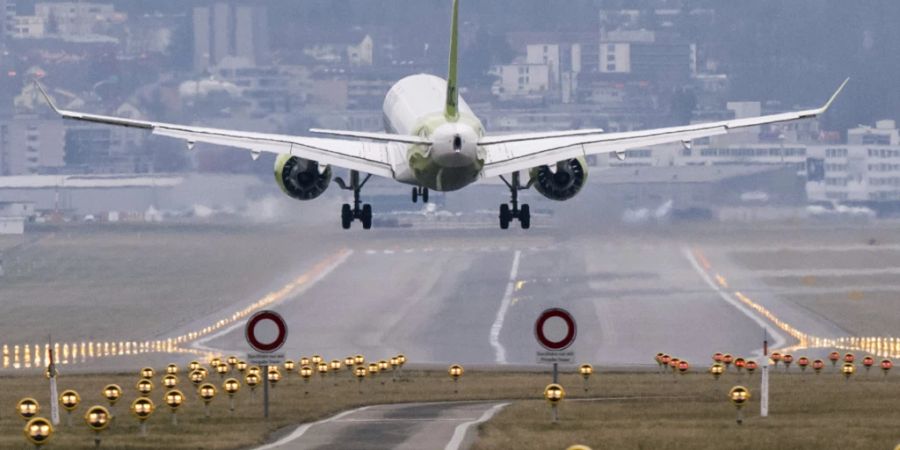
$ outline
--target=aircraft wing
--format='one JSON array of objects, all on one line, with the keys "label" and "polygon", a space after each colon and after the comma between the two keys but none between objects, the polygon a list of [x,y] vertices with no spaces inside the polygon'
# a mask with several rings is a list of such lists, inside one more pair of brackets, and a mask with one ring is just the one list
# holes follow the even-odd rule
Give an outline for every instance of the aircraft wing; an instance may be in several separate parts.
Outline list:
[{"label": "aircraft wing", "polygon": [[318,162],[389,178],[394,176],[390,158],[390,149],[392,145],[402,145],[395,142],[370,142],[249,132],[144,121],[63,110],[57,108],[40,84],[36,83],[45,100],[56,113],[68,119],[149,130],[156,135],[165,136],[185,140],[190,148],[197,142],[207,143],[249,150],[254,159],[262,152],[281,154],[289,154]]},{"label": "aircraft wing", "polygon": [[486,178],[529,169],[544,165],[551,165],[563,160],[590,155],[623,152],[627,150],[674,142],[689,142],[696,139],[724,134],[735,129],[816,117],[824,113],[830,106],[849,80],[844,81],[824,106],[814,109],[749,118],[640,131],[612,133],[596,133],[580,134],[577,130],[571,135],[560,135],[560,132],[538,133],[523,135],[524,139],[515,138],[507,139],[487,138],[481,145],[485,152],[485,163],[482,176]]}]

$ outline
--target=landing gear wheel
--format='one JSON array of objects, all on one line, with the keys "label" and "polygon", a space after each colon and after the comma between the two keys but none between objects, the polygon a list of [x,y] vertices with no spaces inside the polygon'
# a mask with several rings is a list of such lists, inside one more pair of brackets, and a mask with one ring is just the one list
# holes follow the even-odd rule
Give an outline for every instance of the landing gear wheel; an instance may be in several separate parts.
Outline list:
[{"label": "landing gear wheel", "polygon": [[362,221],[363,229],[367,230],[371,228],[372,224],[372,207],[368,204],[364,204],[363,206],[360,220]]},{"label": "landing gear wheel", "polygon": [[526,229],[526,230],[530,228],[530,208],[528,204],[523,204],[520,209],[519,215],[519,219],[520,223],[522,229]]},{"label": "landing gear wheel", "polygon": [[428,203],[429,201],[429,192],[428,188],[422,188],[422,197],[423,203]]},{"label": "landing gear wheel", "polygon": [[[412,190],[411,198],[413,203],[418,203],[419,191],[417,187],[413,187]],[[426,202],[428,201],[426,200],[425,200]]]},{"label": "landing gear wheel", "polygon": [[354,220],[353,213],[349,204],[343,204],[341,212],[341,220],[342,228],[346,230],[350,229],[352,221]]},{"label": "landing gear wheel", "polygon": [[[345,182],[340,176],[334,180],[342,190],[353,191],[353,205],[343,203],[341,213],[341,222],[343,230],[350,229],[353,221],[358,219],[362,222],[363,228],[367,230],[371,228],[372,222],[372,209],[370,204],[362,204],[360,197],[360,192],[363,187],[370,179],[371,175],[367,175],[364,179],[360,180],[360,173],[354,170],[350,170],[350,183]],[[416,201],[416,192],[414,188],[413,193],[413,201]]]},{"label": "landing gear wheel", "polygon": [[509,204],[500,204],[499,218],[500,224],[500,228],[505,230],[509,228],[509,224],[511,220],[512,216],[510,210]]}]

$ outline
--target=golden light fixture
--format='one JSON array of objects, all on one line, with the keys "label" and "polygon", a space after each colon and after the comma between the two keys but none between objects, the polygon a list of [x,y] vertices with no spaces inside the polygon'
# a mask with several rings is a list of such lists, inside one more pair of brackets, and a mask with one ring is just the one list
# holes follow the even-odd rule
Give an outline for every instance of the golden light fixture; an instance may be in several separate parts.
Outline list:
[{"label": "golden light fixture", "polygon": [[89,428],[96,433],[106,430],[110,425],[112,417],[108,409],[102,406],[97,405],[89,407],[85,414],[84,419]]},{"label": "golden light fixture", "polygon": [[162,380],[162,383],[164,387],[168,389],[172,389],[176,387],[178,383],[178,378],[177,376],[172,374],[167,374],[169,375],[164,376]]},{"label": "golden light fixture", "polygon": [[179,390],[175,389],[169,391],[165,393],[164,397],[164,401],[169,408],[174,414],[183,404],[185,399],[183,393]]},{"label": "golden light fixture", "polygon": [[141,379],[136,384],[136,389],[144,396],[148,396],[152,391],[154,386],[152,382],[148,379]]},{"label": "golden light fixture", "polygon": [[64,390],[59,396],[59,403],[66,411],[71,412],[77,408],[81,401],[80,395],[74,390]]},{"label": "golden light fixture", "polygon": [[54,431],[52,424],[46,419],[37,417],[29,420],[23,430],[26,440],[37,447],[40,447],[47,443],[52,438]]},{"label": "golden light fixture", "polygon": [[111,406],[114,406],[121,397],[122,393],[122,389],[118,385],[114,384],[110,384],[105,386],[103,390],[103,397],[109,402]]},{"label": "golden light fixture", "polygon": [[736,421],[738,425],[741,425],[743,420],[742,407],[751,399],[751,393],[745,386],[734,386],[729,392],[729,398],[730,400],[737,410],[737,417]]},{"label": "golden light fixture", "polygon": [[718,380],[725,370],[724,366],[720,363],[715,363],[710,367],[709,372],[715,378],[713,379]]},{"label": "golden light fixture", "polygon": [[36,399],[28,397],[22,399],[17,403],[16,408],[17,413],[25,420],[33,419],[40,411],[40,406]]}]

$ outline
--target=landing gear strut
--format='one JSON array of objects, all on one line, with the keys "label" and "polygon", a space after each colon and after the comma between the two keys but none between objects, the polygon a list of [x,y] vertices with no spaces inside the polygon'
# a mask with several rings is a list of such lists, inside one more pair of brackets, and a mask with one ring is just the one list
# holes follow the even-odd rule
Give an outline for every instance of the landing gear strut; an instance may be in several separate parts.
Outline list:
[{"label": "landing gear strut", "polygon": [[417,187],[412,187],[412,202],[417,203],[420,195],[423,203],[429,203],[429,189],[424,187]]},{"label": "landing gear strut", "polygon": [[342,178],[336,178],[335,181],[343,190],[349,190],[353,191],[353,206],[346,204],[342,204],[341,217],[342,229],[350,229],[351,225],[354,220],[358,220],[362,223],[363,229],[370,230],[372,223],[372,207],[368,204],[362,204],[360,198],[360,191],[372,176],[367,174],[361,181],[359,171],[351,170],[350,175],[350,182],[348,185]]},{"label": "landing gear strut", "polygon": [[521,186],[518,172],[513,172],[511,181],[507,181],[506,177],[500,177],[510,190],[511,196],[510,204],[500,204],[499,217],[500,225],[501,229],[508,229],[511,221],[518,219],[522,229],[530,229],[530,208],[528,204],[522,204],[520,208],[518,201],[518,191],[529,189],[531,185],[530,181],[526,186]]}]

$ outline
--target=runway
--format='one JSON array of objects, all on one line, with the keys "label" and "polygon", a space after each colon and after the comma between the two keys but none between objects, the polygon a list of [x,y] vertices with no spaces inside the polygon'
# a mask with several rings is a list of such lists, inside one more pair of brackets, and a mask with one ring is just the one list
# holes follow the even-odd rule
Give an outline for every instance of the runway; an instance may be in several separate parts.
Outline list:
[{"label": "runway", "polygon": [[[533,332],[534,321],[545,307],[564,307],[577,316],[578,336],[574,347],[577,360],[597,365],[618,366],[653,365],[653,355],[660,351],[703,364],[715,350],[748,355],[762,347],[762,329],[706,285],[683,253],[683,246],[673,242],[629,240],[612,243],[586,238],[561,240],[538,236],[520,237],[507,245],[501,240],[469,238],[443,238],[436,241],[386,239],[376,247],[360,242],[347,247],[353,253],[334,270],[301,293],[274,306],[290,324],[289,340],[283,349],[291,358],[318,353],[329,359],[360,353],[379,360],[403,352],[413,363],[438,363],[535,365],[537,347]],[[247,352],[242,329],[237,328],[204,342],[204,346],[238,354]]]},{"label": "runway", "polygon": [[[506,367],[536,366],[534,323],[543,308],[562,307],[572,312],[577,319],[576,360],[602,367],[650,368],[656,352],[664,352],[704,368],[717,350],[748,358],[760,355],[764,328],[771,347],[817,347],[816,355],[835,347],[887,356],[898,351],[890,337],[893,323],[884,313],[894,283],[890,278],[897,245],[886,232],[876,235],[883,246],[868,253],[873,246],[817,229],[812,237],[799,230],[778,231],[795,234],[774,242],[768,229],[736,235],[727,229],[681,229],[565,233],[554,229],[503,232],[490,229],[381,229],[362,234],[329,229],[278,229],[277,237],[266,231],[221,232],[214,240],[197,233],[188,237],[219,246],[207,255],[201,277],[184,261],[167,272],[131,272],[136,288],[118,291],[117,305],[134,301],[135,308],[119,311],[114,324],[103,320],[104,296],[70,307],[77,327],[62,327],[71,343],[67,371],[125,370],[201,358],[209,351],[244,356],[248,350],[241,325],[248,314],[263,308],[275,309],[287,319],[290,329],[284,351],[290,360],[318,353],[331,360],[361,353],[372,361],[403,353],[412,364]],[[818,251],[813,242],[826,242],[836,250],[854,252],[856,260],[868,261],[873,254],[888,262],[868,272],[849,270],[843,256],[828,262],[805,254]],[[184,292],[157,305],[141,288],[170,280]],[[38,363],[18,365],[12,344],[3,360],[5,370],[37,370]],[[864,294],[871,311],[837,303],[851,295],[851,303]],[[872,348],[836,340],[865,335]],[[823,308],[808,299],[815,296],[832,296]],[[794,260],[774,265],[784,248]],[[25,328],[35,336],[53,324]],[[102,341],[103,349],[86,346],[84,341]],[[22,284],[19,291],[27,295],[32,284]],[[160,234],[155,239],[168,243],[169,234]],[[848,289],[840,286],[848,280],[857,283]],[[807,278],[818,280],[819,284],[805,285]],[[119,237],[126,244],[135,238]],[[21,360],[29,361],[26,348]]]}]

